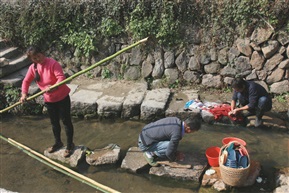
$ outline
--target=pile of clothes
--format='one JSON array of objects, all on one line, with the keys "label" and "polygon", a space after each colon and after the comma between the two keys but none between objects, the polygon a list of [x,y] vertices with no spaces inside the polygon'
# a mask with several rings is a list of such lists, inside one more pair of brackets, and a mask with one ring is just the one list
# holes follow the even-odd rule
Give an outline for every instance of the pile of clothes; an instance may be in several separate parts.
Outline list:
[{"label": "pile of clothes", "polygon": [[236,116],[229,115],[230,110],[231,112],[231,107],[229,104],[225,103],[219,104],[220,103],[210,102],[206,102],[204,103],[197,99],[193,100],[187,101],[184,107],[184,110],[187,111],[195,109],[198,109],[202,111],[207,111],[214,115],[214,119],[217,121],[221,119],[223,116],[227,116],[228,117],[233,121],[237,122],[241,122],[243,121],[243,117],[241,114],[237,114]]}]

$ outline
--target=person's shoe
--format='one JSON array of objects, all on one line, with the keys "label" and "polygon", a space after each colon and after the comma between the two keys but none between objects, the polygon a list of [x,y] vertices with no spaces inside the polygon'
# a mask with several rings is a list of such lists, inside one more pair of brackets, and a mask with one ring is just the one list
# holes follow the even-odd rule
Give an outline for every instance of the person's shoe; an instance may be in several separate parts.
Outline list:
[{"label": "person's shoe", "polygon": [[255,123],[255,127],[258,127],[262,125],[262,119],[261,119],[257,117],[256,116]]},{"label": "person's shoe", "polygon": [[158,164],[155,160],[154,162],[154,157],[149,157],[146,153],[145,151],[143,154],[143,155],[148,163],[150,165],[154,167],[159,165]]},{"label": "person's shoe", "polygon": [[63,147],[63,143],[61,141],[60,143],[56,143],[52,146],[48,148],[48,153],[52,153],[58,150]]},{"label": "person's shoe", "polygon": [[71,156],[74,150],[75,146],[72,142],[72,145],[66,147],[66,149],[64,153],[64,157],[67,158]]}]

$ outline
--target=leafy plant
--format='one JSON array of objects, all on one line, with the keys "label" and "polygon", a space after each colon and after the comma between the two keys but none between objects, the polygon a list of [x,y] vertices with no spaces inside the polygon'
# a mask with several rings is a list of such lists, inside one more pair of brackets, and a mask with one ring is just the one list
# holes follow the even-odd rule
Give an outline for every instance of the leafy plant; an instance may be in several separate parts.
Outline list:
[{"label": "leafy plant", "polygon": [[114,20],[110,18],[104,18],[102,21],[100,28],[100,33],[105,37],[109,37],[116,36],[122,33],[123,32],[123,28]]},{"label": "leafy plant", "polygon": [[86,57],[89,57],[92,51],[95,51],[96,49],[94,45],[94,38],[92,34],[92,32],[89,32],[84,30],[79,32],[71,31],[67,34],[60,37],[63,42],[76,48],[75,53],[77,53],[78,58],[79,57],[83,55]]},{"label": "leafy plant", "polygon": [[276,96],[276,100],[281,103],[288,103],[289,95],[289,93],[284,93],[286,94],[283,94]]},{"label": "leafy plant", "polygon": [[106,68],[104,68],[103,70],[102,68],[102,72],[101,76],[102,74],[102,79],[104,79],[111,78],[112,74],[110,70]]}]

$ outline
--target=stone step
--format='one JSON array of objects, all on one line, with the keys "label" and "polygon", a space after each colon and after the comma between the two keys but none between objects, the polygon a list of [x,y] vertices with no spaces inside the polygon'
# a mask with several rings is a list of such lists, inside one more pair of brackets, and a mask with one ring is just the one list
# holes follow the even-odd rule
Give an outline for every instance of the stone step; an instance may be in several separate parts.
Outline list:
[{"label": "stone step", "polygon": [[19,50],[19,48],[15,47],[6,47],[0,50],[0,58],[4,57],[4,58],[8,59],[16,57],[20,55],[21,54],[22,54]]},{"label": "stone step", "polygon": [[23,68],[28,66],[32,63],[31,62],[27,57],[26,55],[18,55],[18,56],[12,59],[9,59],[9,64],[1,67],[0,70],[0,78],[2,78],[13,73],[18,71]]}]

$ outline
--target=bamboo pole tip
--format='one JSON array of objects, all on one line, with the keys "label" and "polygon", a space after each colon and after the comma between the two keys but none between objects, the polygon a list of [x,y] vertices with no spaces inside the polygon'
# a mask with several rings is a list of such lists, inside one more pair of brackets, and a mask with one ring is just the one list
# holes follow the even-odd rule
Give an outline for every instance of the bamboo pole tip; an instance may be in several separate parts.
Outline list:
[{"label": "bamboo pole tip", "polygon": [[148,40],[148,36],[147,38],[145,38],[141,40],[140,39],[140,43],[142,43]]}]

